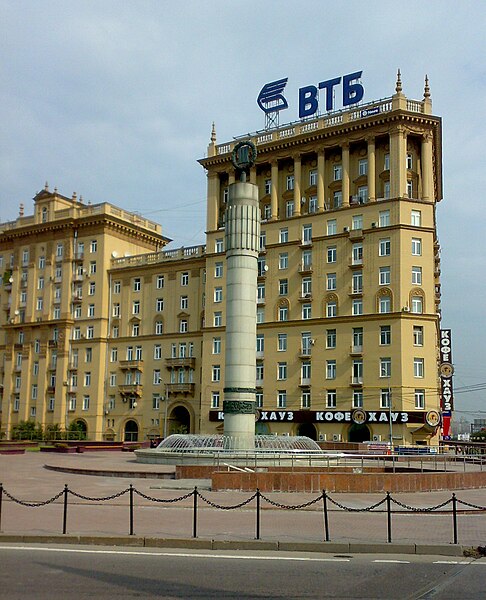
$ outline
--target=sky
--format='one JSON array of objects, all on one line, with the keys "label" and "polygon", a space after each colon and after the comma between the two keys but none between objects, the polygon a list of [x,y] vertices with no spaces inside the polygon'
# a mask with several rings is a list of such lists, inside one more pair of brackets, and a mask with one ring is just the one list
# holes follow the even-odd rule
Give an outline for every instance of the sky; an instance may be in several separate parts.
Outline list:
[{"label": "sky", "polygon": [[206,180],[204,171],[196,160],[205,157],[213,121],[219,144],[264,127],[264,115],[255,100],[263,84],[288,76],[286,94],[290,108],[280,115],[280,123],[298,119],[296,103],[298,88],[361,70],[366,102],[393,95],[398,67],[401,71],[405,96],[422,100],[425,73],[429,76],[434,114],[443,117],[443,171],[444,197],[437,208],[439,238],[442,249],[442,328],[452,328],[456,419],[486,418],[485,321],[484,315],[486,248],[484,220],[480,213],[486,187],[485,135],[486,127],[486,1],[424,0],[348,2],[277,0],[178,0],[0,0],[0,222],[16,219],[21,202],[27,215],[33,211],[32,197],[46,184],[67,196],[82,195],[85,203],[110,202],[161,223],[163,234],[174,240],[170,247],[204,244]]}]

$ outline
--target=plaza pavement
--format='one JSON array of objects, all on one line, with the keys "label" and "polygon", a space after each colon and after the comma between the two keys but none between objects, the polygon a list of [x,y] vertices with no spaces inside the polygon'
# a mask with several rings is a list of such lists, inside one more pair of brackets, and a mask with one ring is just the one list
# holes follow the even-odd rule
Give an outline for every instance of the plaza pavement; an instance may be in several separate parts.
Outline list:
[{"label": "plaza pavement", "polygon": [[[486,511],[473,511],[458,503],[458,545],[453,545],[453,523],[450,504],[438,511],[412,514],[392,505],[392,543],[387,543],[387,516],[385,503],[373,511],[364,510],[384,498],[384,494],[330,494],[328,518],[330,542],[323,542],[325,535],[322,498],[304,508],[294,510],[278,508],[261,498],[260,539],[256,540],[256,499],[241,507],[229,510],[212,507],[210,503],[226,507],[238,505],[250,497],[252,493],[235,491],[211,492],[208,480],[169,480],[175,470],[173,466],[138,464],[131,452],[99,452],[68,454],[29,452],[19,455],[0,455],[0,482],[3,486],[1,509],[0,542],[99,543],[97,544],[226,549],[270,549],[333,552],[384,552],[461,555],[466,549],[486,546]],[[415,509],[436,506],[450,499],[453,491],[458,499],[480,507],[486,507],[486,489],[415,493],[395,493],[392,498]],[[304,504],[318,498],[316,493],[275,493],[264,494],[269,500],[286,506]],[[63,535],[63,497],[41,507],[26,507],[12,500],[8,496],[27,503],[45,502],[61,492],[66,483],[70,491],[85,497],[68,495],[67,534]],[[129,492],[119,495],[131,485],[135,488],[133,535],[129,535]],[[203,498],[197,498],[197,538],[193,537],[194,497],[191,493],[196,485]],[[331,501],[346,507],[361,508],[361,512],[348,512]],[[46,465],[55,469],[65,469],[73,472],[47,469]],[[103,472],[102,476],[87,473]]]}]

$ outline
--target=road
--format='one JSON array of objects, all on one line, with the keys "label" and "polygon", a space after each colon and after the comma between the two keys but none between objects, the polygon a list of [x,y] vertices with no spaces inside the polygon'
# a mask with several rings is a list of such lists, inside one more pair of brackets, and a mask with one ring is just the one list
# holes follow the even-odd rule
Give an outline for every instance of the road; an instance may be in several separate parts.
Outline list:
[{"label": "road", "polygon": [[4,544],[0,546],[0,600],[50,600],[56,598],[83,600],[87,598],[101,600],[137,598],[194,599],[201,600],[219,598],[239,600],[262,599],[358,599],[470,600],[486,598],[486,559],[454,558],[407,555],[332,555],[296,553],[246,552],[216,552],[180,550],[153,551],[149,549],[45,546]]}]

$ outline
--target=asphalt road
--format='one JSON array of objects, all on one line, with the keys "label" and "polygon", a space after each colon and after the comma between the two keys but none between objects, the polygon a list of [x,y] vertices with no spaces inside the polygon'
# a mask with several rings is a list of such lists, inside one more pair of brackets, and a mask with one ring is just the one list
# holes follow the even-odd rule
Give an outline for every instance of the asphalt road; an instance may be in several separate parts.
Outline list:
[{"label": "asphalt road", "polygon": [[49,600],[56,598],[83,600],[87,598],[99,600],[136,598],[203,599],[221,598],[239,600],[260,599],[388,599],[476,600],[486,598],[486,559],[452,558],[409,555],[332,555],[293,553],[180,551],[176,550],[154,551],[147,549],[45,546],[0,545],[0,599],[5,600]]}]

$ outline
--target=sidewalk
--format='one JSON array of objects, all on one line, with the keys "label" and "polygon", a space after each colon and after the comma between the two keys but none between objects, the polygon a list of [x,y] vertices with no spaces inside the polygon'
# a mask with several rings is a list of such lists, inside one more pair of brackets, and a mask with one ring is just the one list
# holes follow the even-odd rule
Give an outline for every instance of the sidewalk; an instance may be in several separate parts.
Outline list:
[{"label": "sidewalk", "polygon": [[[173,475],[174,467],[165,465],[149,465],[137,463],[134,456],[128,453],[100,452],[67,455],[30,452],[23,455],[0,456],[0,481],[5,489],[2,505],[0,541],[37,541],[55,540],[59,543],[82,543],[84,539],[113,544],[122,542],[129,544],[220,548],[222,544],[229,548],[251,545],[264,549],[263,544],[270,544],[273,549],[304,544],[325,552],[351,552],[350,547],[370,548],[388,552],[397,546],[407,552],[447,553],[462,552],[461,546],[486,546],[486,512],[465,512],[458,502],[458,546],[453,546],[453,525],[450,502],[442,511],[423,513],[405,513],[396,505],[392,506],[392,544],[387,543],[387,516],[385,503],[373,511],[347,512],[334,504],[363,509],[383,500],[384,494],[331,494],[328,503],[328,521],[331,544],[321,544],[325,537],[322,499],[315,494],[301,493],[266,493],[268,500],[286,505],[299,505],[318,499],[307,507],[292,511],[276,508],[261,497],[260,540],[255,540],[256,524],[256,499],[235,510],[222,510],[211,506],[207,502],[226,507],[238,505],[253,495],[240,491],[210,492],[205,480],[177,481],[163,478]],[[421,509],[436,506],[450,499],[454,489],[439,492],[394,494],[393,498],[408,506]],[[8,499],[5,492],[24,502],[44,502],[63,491],[65,483],[72,492],[88,498],[114,498],[93,501],[68,494],[67,536],[62,536],[63,518],[63,497],[43,507],[25,507]],[[486,507],[486,490],[456,490],[457,499],[482,507]],[[130,477],[100,476],[61,472],[44,468],[44,464],[56,468],[86,469],[92,472],[133,473]],[[134,486],[134,536],[129,536],[129,484]],[[196,485],[202,497],[197,499],[197,539],[192,539],[194,528],[194,497],[191,493]],[[134,474],[154,476],[140,478]],[[160,502],[182,498],[176,502]],[[339,550],[331,549],[337,542]]]}]

